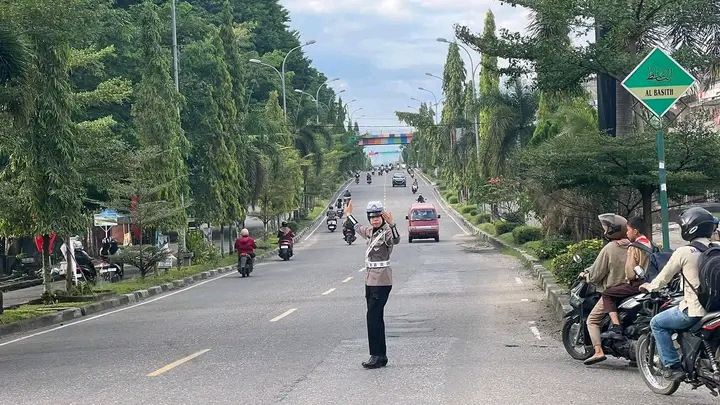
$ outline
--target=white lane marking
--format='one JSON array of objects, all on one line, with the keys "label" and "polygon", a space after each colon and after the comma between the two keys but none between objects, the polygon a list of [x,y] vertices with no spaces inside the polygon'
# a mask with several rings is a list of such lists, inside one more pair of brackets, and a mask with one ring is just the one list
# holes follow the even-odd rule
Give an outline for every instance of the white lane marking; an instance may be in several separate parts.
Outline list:
[{"label": "white lane marking", "polygon": [[539,331],[537,327],[533,326],[531,326],[530,329],[533,334],[538,340],[542,340],[542,338]]},{"label": "white lane marking", "polygon": [[349,281],[353,279],[352,275],[351,277],[348,277],[341,282],[346,283]]},{"label": "white lane marking", "polygon": [[[471,235],[471,233],[455,219],[445,207],[443,203],[441,198],[435,190],[432,194],[434,199],[436,200],[438,204],[443,210],[446,214],[446,216],[450,218],[466,235]],[[430,183],[425,180],[421,174],[420,176],[421,180],[428,186],[431,187]]]},{"label": "white lane marking", "polygon": [[317,230],[323,223],[323,221],[319,221],[318,225],[314,228],[311,232],[303,241],[307,241]]},{"label": "white lane marking", "polygon": [[145,376],[149,377],[154,377],[164,373],[171,370],[176,367],[185,363],[211,350],[209,349],[206,349],[199,351],[176,361],[165,366]]},{"label": "white lane marking", "polygon": [[297,308],[293,308],[285,312],[270,320],[270,322],[276,322],[291,314],[297,310]]},{"label": "white lane marking", "polygon": [[76,325],[124,311],[170,297],[176,294],[182,293],[210,282],[218,280],[231,275],[237,275],[237,273],[233,271],[223,274],[198,283],[185,287],[180,290],[164,294],[152,299],[143,301],[139,303],[121,308],[97,315],[91,317],[83,318],[71,323],[67,323],[50,329],[20,337],[6,342],[0,343],[0,347],[31,338]]},{"label": "white lane marking", "polygon": [[529,302],[529,299],[521,299],[521,302]]},{"label": "white lane marking", "polygon": [[332,288],[322,293],[322,295],[327,295],[331,293],[336,290],[336,288]]},{"label": "white lane marking", "polygon": [[515,277],[515,280],[517,284],[523,284],[523,282],[519,277]]},{"label": "white lane marking", "polygon": [[365,270],[364,266],[363,268],[361,268],[357,271],[359,272],[363,272]]}]

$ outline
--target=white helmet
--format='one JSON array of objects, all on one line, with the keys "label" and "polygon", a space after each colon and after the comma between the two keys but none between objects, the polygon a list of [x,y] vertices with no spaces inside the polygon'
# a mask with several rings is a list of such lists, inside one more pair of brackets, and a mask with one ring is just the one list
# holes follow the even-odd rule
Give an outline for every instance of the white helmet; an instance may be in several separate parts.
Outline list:
[{"label": "white helmet", "polygon": [[369,218],[381,216],[381,215],[383,211],[383,207],[382,202],[378,201],[370,201],[367,205],[366,210],[367,216],[369,220]]},{"label": "white helmet", "polygon": [[619,215],[612,213],[606,213],[598,216],[598,220],[599,219],[603,227],[605,237],[612,240],[621,239],[625,237],[627,230],[627,219]]}]

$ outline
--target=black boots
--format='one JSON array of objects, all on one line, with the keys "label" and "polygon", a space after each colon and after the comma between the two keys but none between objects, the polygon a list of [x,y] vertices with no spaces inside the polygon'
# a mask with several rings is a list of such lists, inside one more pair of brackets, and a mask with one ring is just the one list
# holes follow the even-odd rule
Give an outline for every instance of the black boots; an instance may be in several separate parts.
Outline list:
[{"label": "black boots", "polygon": [[367,369],[372,369],[384,367],[386,366],[388,362],[388,358],[385,356],[371,356],[369,360],[367,361],[362,363],[362,366]]}]

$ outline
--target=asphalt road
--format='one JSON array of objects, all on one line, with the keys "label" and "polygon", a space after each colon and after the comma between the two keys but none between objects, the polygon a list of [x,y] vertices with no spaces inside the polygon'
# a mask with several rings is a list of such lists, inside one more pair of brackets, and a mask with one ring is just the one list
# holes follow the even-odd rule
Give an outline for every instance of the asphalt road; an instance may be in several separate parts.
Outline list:
[{"label": "asphalt road", "polygon": [[[358,218],[364,218],[363,208],[369,200],[384,200],[398,221],[403,240],[393,254],[395,284],[386,309],[389,366],[381,370],[364,370],[359,363],[368,357],[362,265],[364,244],[345,245],[340,232],[330,233],[322,226],[297,245],[295,258],[285,263],[276,258],[258,265],[251,278],[243,279],[236,273],[198,283],[186,289],[58,327],[0,341],[0,404],[58,405],[63,404],[199,404],[280,404],[301,405],[434,404],[461,405],[476,404],[527,405],[585,404],[609,401],[614,404],[710,404],[713,399],[707,391],[682,389],[672,397],[655,396],[645,386],[636,369],[628,368],[626,362],[613,360],[590,368],[570,359],[556,338],[558,326],[550,317],[542,295],[516,259],[475,241],[442,209],[441,240],[407,243],[404,216],[413,199],[410,188],[390,188],[388,176],[376,176],[373,185],[351,185]],[[430,198],[429,188],[421,183],[421,193]]]}]

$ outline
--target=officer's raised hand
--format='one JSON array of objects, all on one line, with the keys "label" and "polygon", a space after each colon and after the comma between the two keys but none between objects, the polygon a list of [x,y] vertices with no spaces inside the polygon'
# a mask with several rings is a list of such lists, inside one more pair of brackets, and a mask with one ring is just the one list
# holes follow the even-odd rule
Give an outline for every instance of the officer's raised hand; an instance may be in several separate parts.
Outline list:
[{"label": "officer's raised hand", "polygon": [[352,214],[353,208],[353,202],[351,198],[347,204],[344,209],[344,212],[346,216],[348,216]]},{"label": "officer's raised hand", "polygon": [[396,225],[395,224],[391,213],[387,211],[383,211],[381,215],[382,215],[382,217],[388,225],[392,227]]}]

